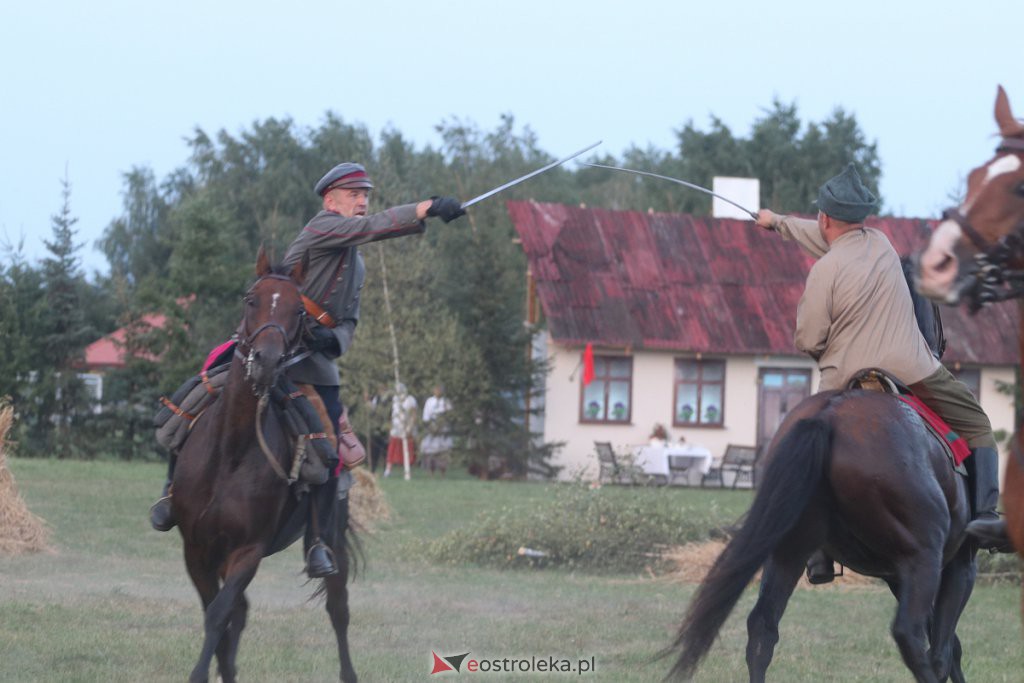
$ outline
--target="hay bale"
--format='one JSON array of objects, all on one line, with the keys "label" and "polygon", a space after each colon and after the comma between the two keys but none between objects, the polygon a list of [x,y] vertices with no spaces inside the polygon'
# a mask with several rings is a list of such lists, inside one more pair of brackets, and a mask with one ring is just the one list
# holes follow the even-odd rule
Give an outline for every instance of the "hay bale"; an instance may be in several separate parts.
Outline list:
[{"label": "hay bale", "polygon": [[0,401],[0,554],[9,555],[18,555],[28,553],[52,551],[48,544],[50,533],[45,521],[31,513],[18,493],[14,479],[7,466],[7,435],[13,423],[13,407]]},{"label": "hay bale", "polygon": [[377,523],[390,519],[391,509],[375,477],[364,467],[356,467],[353,471],[354,482],[349,494],[350,518],[357,529],[364,531],[373,531]]},{"label": "hay bale", "polygon": [[[702,543],[692,543],[667,549],[663,556],[676,568],[667,575],[668,580],[684,583],[701,583],[726,545],[724,541],[710,541]],[[843,568],[844,574],[836,577],[835,581],[828,585],[848,587],[859,586],[882,585],[880,580],[858,574],[847,568]],[[824,586],[812,586],[804,576],[797,586],[801,588],[821,588]],[[759,570],[752,580],[754,582],[760,581],[761,573]]]}]

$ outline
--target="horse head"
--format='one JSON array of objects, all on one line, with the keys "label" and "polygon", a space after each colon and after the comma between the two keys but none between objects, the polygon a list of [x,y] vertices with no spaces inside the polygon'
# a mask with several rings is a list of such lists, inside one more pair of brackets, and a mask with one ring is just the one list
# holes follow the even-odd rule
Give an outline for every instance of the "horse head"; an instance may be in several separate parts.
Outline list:
[{"label": "horse head", "polygon": [[257,280],[246,293],[244,299],[244,314],[238,330],[238,342],[237,352],[244,360],[246,375],[256,394],[263,395],[273,386],[282,370],[294,356],[304,329],[305,310],[300,290],[309,261],[308,253],[285,275],[274,270],[262,245],[257,256],[256,270]]},{"label": "horse head", "polygon": [[1024,295],[1024,124],[1013,116],[1006,93],[1000,85],[996,98],[995,115],[1002,139],[993,158],[970,172],[965,200],[960,206],[945,211],[943,220],[933,233],[930,242],[918,257],[917,287],[922,294],[938,302],[953,305],[965,299],[973,311],[987,304]]}]

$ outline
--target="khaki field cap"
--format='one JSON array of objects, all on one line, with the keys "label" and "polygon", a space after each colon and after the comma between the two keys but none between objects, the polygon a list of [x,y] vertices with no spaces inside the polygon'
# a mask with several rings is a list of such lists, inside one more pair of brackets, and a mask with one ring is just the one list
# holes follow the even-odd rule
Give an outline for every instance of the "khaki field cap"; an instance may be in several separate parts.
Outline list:
[{"label": "khaki field cap", "polygon": [[328,191],[338,188],[361,188],[372,189],[373,185],[363,166],[352,162],[344,162],[334,167],[318,181],[314,188],[316,193],[321,196],[325,195]]},{"label": "khaki field cap", "polygon": [[819,210],[830,217],[849,223],[862,223],[866,217],[876,210],[878,200],[863,183],[854,164],[850,163],[843,172],[827,181],[820,189],[816,204]]}]

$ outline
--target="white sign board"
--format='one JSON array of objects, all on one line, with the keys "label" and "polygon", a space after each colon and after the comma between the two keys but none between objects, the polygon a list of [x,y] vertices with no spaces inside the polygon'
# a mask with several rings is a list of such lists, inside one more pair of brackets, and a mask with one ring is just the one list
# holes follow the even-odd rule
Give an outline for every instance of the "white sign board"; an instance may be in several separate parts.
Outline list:
[{"label": "white sign board", "polygon": [[[753,178],[721,177],[715,176],[713,180],[713,185],[712,189],[715,193],[731,200],[755,213],[760,209],[759,201],[760,184],[758,179]],[[751,220],[751,216],[735,206],[716,197],[713,197],[712,214],[714,218],[733,218]]]}]

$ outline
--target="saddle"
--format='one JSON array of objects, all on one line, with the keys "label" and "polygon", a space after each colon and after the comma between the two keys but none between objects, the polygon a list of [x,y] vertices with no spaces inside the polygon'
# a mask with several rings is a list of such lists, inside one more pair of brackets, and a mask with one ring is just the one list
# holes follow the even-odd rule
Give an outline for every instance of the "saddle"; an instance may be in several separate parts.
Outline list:
[{"label": "saddle", "polygon": [[[335,433],[327,418],[326,410],[320,397],[311,385],[296,386],[283,375],[271,390],[270,399],[278,409],[284,429],[293,445],[290,457],[289,479],[313,485],[325,484],[338,462]],[[170,398],[160,397],[161,406],[154,418],[157,442],[173,454],[179,452],[196,421],[218,398],[227,379],[230,355],[218,346],[219,363],[207,368],[181,385]]]},{"label": "saddle", "polygon": [[867,368],[856,373],[847,384],[847,389],[859,389],[891,394],[912,408],[919,414],[929,431],[942,445],[955,471],[964,476],[968,473],[963,462],[970,454],[970,449],[965,440],[961,437],[936,413],[919,399],[907,386],[894,376],[881,369],[875,368]]}]

